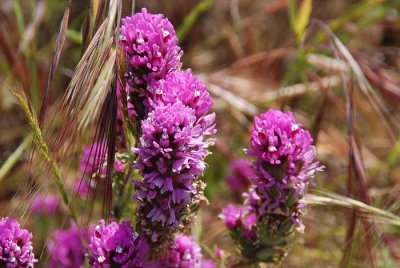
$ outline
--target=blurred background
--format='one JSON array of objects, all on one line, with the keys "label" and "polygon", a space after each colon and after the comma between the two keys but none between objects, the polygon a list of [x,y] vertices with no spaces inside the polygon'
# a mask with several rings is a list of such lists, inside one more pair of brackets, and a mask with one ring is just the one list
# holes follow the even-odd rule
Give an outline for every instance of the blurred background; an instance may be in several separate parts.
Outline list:
[{"label": "blurred background", "polygon": [[[230,161],[244,157],[243,149],[247,147],[253,117],[269,108],[275,108],[293,112],[295,116],[313,135],[320,160],[327,168],[315,178],[315,187],[309,191],[314,195],[340,194],[309,206],[305,220],[305,234],[295,243],[283,267],[400,267],[400,223],[387,222],[389,218],[344,204],[343,197],[355,199],[395,216],[399,215],[400,173],[399,165],[400,145],[399,135],[400,125],[400,0],[306,0],[302,1],[290,0],[143,0],[135,2],[135,11],[145,7],[151,12],[165,14],[176,28],[184,53],[183,58],[184,68],[191,68],[208,87],[215,100],[214,110],[217,114],[217,143],[207,161],[209,166],[204,178],[208,185],[205,193],[211,205],[202,207],[195,229],[209,255],[218,245],[226,254],[234,252],[223,224],[218,218],[221,209],[229,202],[241,202],[241,195],[230,188],[226,182]],[[29,165],[31,142],[26,119],[10,90],[10,83],[19,82],[29,95],[33,107],[38,112],[46,89],[55,46],[65,8],[69,2],[65,0],[1,0],[0,5],[0,217],[12,213],[19,215],[24,213],[22,201],[31,187],[45,187],[36,182]],[[85,18],[96,0],[84,1],[72,0],[70,4],[70,16],[65,42],[49,95],[48,118],[54,118],[45,122],[47,139],[58,128],[57,115],[60,100],[68,85],[83,51]],[[63,166],[66,181],[75,179],[75,173],[67,171],[80,161],[76,154],[71,153],[69,165]],[[123,1],[122,16],[131,15],[132,1]],[[58,223],[47,220],[49,230],[63,221],[65,214]]]}]

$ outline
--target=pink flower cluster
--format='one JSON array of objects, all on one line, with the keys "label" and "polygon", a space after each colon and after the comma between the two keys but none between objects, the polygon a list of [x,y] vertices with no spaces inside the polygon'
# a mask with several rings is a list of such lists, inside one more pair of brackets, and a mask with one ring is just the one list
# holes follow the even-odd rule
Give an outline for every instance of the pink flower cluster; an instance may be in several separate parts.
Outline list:
[{"label": "pink flower cluster", "polygon": [[245,200],[243,209],[230,205],[223,210],[221,215],[227,227],[231,231],[233,239],[239,242],[243,254],[250,258],[262,255],[263,259],[258,261],[275,262],[284,257],[285,253],[284,249],[287,245],[287,240],[294,230],[303,231],[301,220],[303,204],[299,202],[303,197],[317,171],[322,169],[316,158],[316,153],[312,143],[312,139],[308,131],[303,129],[295,120],[291,112],[285,113],[272,109],[255,118],[250,140],[250,147],[247,151],[248,155],[255,158],[252,167],[254,172],[249,179],[251,183],[248,192],[244,194]]},{"label": "pink flower cluster", "polygon": [[37,261],[34,256],[32,244],[32,234],[28,231],[26,229],[22,229],[17,221],[10,218],[0,218],[0,266],[9,268],[28,267],[33,267]]}]

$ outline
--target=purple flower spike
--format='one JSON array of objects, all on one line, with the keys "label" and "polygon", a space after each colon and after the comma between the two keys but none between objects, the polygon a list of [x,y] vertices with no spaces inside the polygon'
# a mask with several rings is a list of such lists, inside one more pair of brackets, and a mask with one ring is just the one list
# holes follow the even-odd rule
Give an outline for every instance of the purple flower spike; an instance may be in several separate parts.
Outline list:
[{"label": "purple flower spike", "polygon": [[84,250],[83,241],[86,232],[79,229],[74,223],[69,230],[58,230],[53,233],[51,238],[47,245],[48,246],[49,256],[48,268],[56,268],[60,267],[67,268],[78,268],[83,266],[84,260]]},{"label": "purple flower spike", "polygon": [[147,119],[142,121],[142,136],[140,140],[140,147],[133,150],[138,156],[135,167],[141,170],[144,179],[143,182],[135,182],[136,193],[135,197],[138,202],[138,216],[141,227],[153,242],[164,240],[158,237],[164,234],[169,236],[184,225],[182,220],[185,214],[190,212],[190,208],[202,195],[202,183],[196,179],[202,174],[206,166],[204,159],[208,153],[207,148],[211,142],[205,140],[205,136],[215,133],[214,114],[203,117],[198,121],[194,110],[179,103],[158,106],[149,114]]},{"label": "purple flower spike", "polygon": [[286,257],[288,248],[295,231],[301,232],[305,229],[301,222],[303,204],[300,202],[317,171],[323,170],[316,159],[316,155],[309,132],[303,129],[300,124],[296,123],[291,112],[285,113],[275,110],[270,110],[255,118],[254,126],[251,133],[250,148],[247,154],[256,158],[253,164],[254,175],[250,176],[250,186],[247,193],[242,194],[245,198],[244,207],[240,209],[230,205],[223,210],[222,217],[233,238],[240,246],[241,253],[247,258],[256,262],[279,263]]},{"label": "purple flower spike", "polygon": [[250,165],[249,161],[246,159],[237,159],[239,160],[234,160],[230,163],[229,167],[229,171],[228,175],[226,179],[227,183],[231,189],[234,193],[241,194],[248,189],[248,188],[250,184],[250,179],[254,178],[254,173],[251,166]]},{"label": "purple flower spike", "polygon": [[151,84],[147,92],[149,96],[145,105],[153,108],[161,104],[172,104],[181,101],[184,105],[194,109],[197,117],[204,116],[211,108],[213,104],[213,100],[207,91],[205,86],[199,79],[192,75],[191,70],[189,69],[182,72],[170,72],[164,79],[151,83]]},{"label": "purple flower spike", "polygon": [[36,214],[40,214],[53,215],[57,213],[59,209],[59,200],[56,196],[50,195],[48,196],[35,196],[32,200],[31,208],[30,208],[32,213]]},{"label": "purple flower spike", "polygon": [[139,236],[139,234],[133,231],[129,221],[124,221],[119,224],[115,222],[112,222],[108,225],[106,225],[104,220],[101,220],[93,232],[90,236],[89,252],[89,262],[93,268],[107,268],[111,267],[132,268],[143,267],[145,262],[149,255],[149,247],[144,237]]},{"label": "purple flower spike", "polygon": [[9,268],[26,267],[34,267],[34,265],[37,261],[34,257],[33,249],[31,239],[32,241],[32,234],[25,229],[21,229],[21,228],[18,222],[12,219],[8,218],[2,218],[0,221],[0,266]]},{"label": "purple flower spike", "polygon": [[[257,158],[254,164],[257,177],[253,181],[256,190],[262,201],[259,213],[270,212],[281,206],[285,206],[291,199],[295,202],[304,195],[308,185],[312,183],[312,179],[317,171],[321,169],[319,163],[315,160],[316,154],[314,147],[311,145],[313,140],[308,131],[303,129],[300,124],[296,123],[291,112],[285,113],[275,110],[270,110],[265,113],[255,118],[255,122],[251,134],[251,145],[248,154]],[[272,196],[270,189],[276,190]]]},{"label": "purple flower spike", "polygon": [[182,56],[182,52],[178,45],[178,40],[173,27],[169,20],[165,18],[160,14],[150,14],[146,9],[142,9],[142,11],[133,15],[133,16],[122,19],[122,25],[120,31],[120,45],[124,53],[128,68],[128,72],[126,75],[131,86],[136,87],[145,86],[146,82],[151,78],[158,80],[164,77],[168,73],[175,70],[179,70],[181,66],[180,57]]}]

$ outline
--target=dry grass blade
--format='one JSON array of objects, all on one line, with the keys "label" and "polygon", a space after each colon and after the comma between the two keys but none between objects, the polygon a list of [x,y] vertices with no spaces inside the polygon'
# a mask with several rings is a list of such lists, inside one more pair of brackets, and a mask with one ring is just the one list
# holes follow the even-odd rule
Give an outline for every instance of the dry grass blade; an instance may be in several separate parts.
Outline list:
[{"label": "dry grass blade", "polygon": [[67,6],[64,12],[60,27],[59,33],[57,38],[52,61],[49,72],[48,78],[47,85],[43,98],[39,114],[39,127],[42,128],[45,117],[46,112],[49,93],[58,65],[62,50],[65,42],[68,25],[69,17],[69,6]]},{"label": "dry grass blade", "polygon": [[208,82],[204,77],[205,76],[199,76],[208,86],[208,90],[214,95],[222,99],[226,102],[233,107],[246,114],[252,116],[254,116],[258,114],[258,109],[252,104],[240,97],[228,91],[217,85]]},{"label": "dry grass blade", "polygon": [[24,62],[21,57],[21,54],[17,54],[16,51],[13,50],[12,46],[9,42],[6,37],[7,36],[1,28],[0,31],[0,49],[8,63],[11,67],[14,75],[22,84],[23,88],[27,94],[29,86],[29,76],[27,68]]},{"label": "dry grass blade", "polygon": [[[62,104],[59,115],[62,119],[63,124],[52,146],[52,152],[57,153],[58,158],[63,159],[72,146],[79,141],[81,136],[91,124],[96,124],[96,133],[92,144],[100,144],[100,148],[90,153],[96,159],[103,159],[103,155],[107,155],[107,176],[100,181],[104,185],[104,215],[110,212],[111,204],[111,175],[114,158],[115,142],[116,98],[116,49],[115,34],[114,30],[120,18],[121,1],[110,1],[110,5],[108,9],[108,15],[101,24],[82,57],[76,68],[75,73],[63,97]],[[94,199],[90,201],[90,216],[93,209]],[[99,168],[103,163],[99,161],[94,165]],[[94,190],[96,195],[97,188],[101,186],[99,182]],[[103,12],[104,8],[100,6],[98,12]]]},{"label": "dry grass blade", "polygon": [[285,87],[272,91],[268,91],[261,96],[254,100],[254,102],[270,102],[289,97],[295,97],[306,93],[307,92],[319,91],[323,88],[330,88],[335,87],[341,84],[342,80],[341,76],[335,75],[331,75],[333,76],[324,77],[320,79],[316,82],[312,82],[297,84]]},{"label": "dry grass blade", "polygon": [[[353,176],[353,172],[358,182],[359,187],[359,195],[362,201],[370,205],[370,200],[368,196],[368,190],[364,164],[363,163],[356,138],[355,124],[355,119],[354,115],[355,111],[354,96],[355,92],[352,86],[348,89],[347,85],[343,80],[343,88],[346,100],[346,107],[349,141],[349,155],[348,178],[348,194],[351,195],[353,194],[358,195],[354,191],[352,184]],[[347,234],[344,255],[341,263],[349,263],[350,257],[351,247],[356,229],[356,225],[357,217],[355,211],[352,211]],[[375,259],[373,255],[372,244],[372,228],[371,224],[363,219],[361,219],[365,230],[366,246],[369,260],[372,267],[375,267]]]},{"label": "dry grass blade", "polygon": [[116,77],[113,77],[116,57],[116,52],[113,48],[113,51],[110,51],[112,43],[110,42],[108,46],[107,51],[108,58],[103,67],[98,75],[98,79],[93,86],[91,91],[89,93],[85,109],[83,109],[78,122],[78,129],[83,129],[88,126],[93,119],[98,117],[99,110],[98,109],[98,103],[104,103],[106,95],[104,93],[110,89],[112,79]]},{"label": "dry grass blade", "polygon": [[307,55],[307,62],[312,65],[329,73],[340,73],[345,72],[343,73],[348,73],[351,71],[348,65],[343,61],[339,59],[335,59],[324,55],[310,53],[310,54]]},{"label": "dry grass blade", "polygon": [[307,194],[304,199],[303,202],[310,205],[317,205],[338,206],[348,208],[356,209],[363,212],[369,216],[367,218],[373,221],[377,218],[380,219],[381,223],[389,225],[400,226],[400,217],[392,213],[387,211],[364,203],[358,200],[324,190],[314,190],[319,195],[313,194]]},{"label": "dry grass blade", "polygon": [[92,10],[91,19],[94,19],[91,24],[92,26],[91,33],[92,33],[97,30],[100,26],[102,22],[105,18],[107,13],[107,1],[105,0],[101,0],[97,1],[92,1]]},{"label": "dry grass blade", "polygon": [[371,86],[365,76],[360,67],[346,47],[343,44],[335,35],[331,34],[332,40],[336,48],[343,57],[346,62],[347,62],[350,69],[356,80],[359,87],[364,94],[369,100],[371,104],[376,111],[378,115],[382,118],[382,122],[387,128],[394,141],[396,136],[393,132],[393,129],[397,134],[400,128],[399,124],[390,113],[387,107],[381,98]]}]

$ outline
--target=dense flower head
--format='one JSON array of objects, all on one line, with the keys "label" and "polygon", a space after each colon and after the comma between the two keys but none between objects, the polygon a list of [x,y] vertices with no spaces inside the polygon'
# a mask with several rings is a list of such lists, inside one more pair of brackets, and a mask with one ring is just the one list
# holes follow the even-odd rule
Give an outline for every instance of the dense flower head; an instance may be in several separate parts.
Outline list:
[{"label": "dense flower head", "polygon": [[124,53],[127,64],[128,72],[126,75],[131,86],[137,87],[144,86],[150,78],[159,79],[163,78],[169,72],[180,69],[181,65],[180,59],[182,52],[178,45],[178,40],[173,27],[169,20],[165,18],[160,14],[151,14],[144,7],[141,11],[131,16],[122,19],[122,25],[120,31],[120,45]]},{"label": "dense flower head", "polygon": [[250,179],[254,178],[254,173],[252,168],[248,160],[246,159],[236,159],[232,161],[231,161],[229,165],[228,174],[226,178],[227,183],[233,192],[236,193],[240,194],[247,190],[250,184]]},{"label": "dense flower head", "polygon": [[[205,136],[215,133],[214,114],[208,115],[199,119],[197,118],[193,109],[178,102],[174,104],[162,105],[155,107],[154,111],[150,112],[147,119],[142,121],[142,135],[140,139],[140,147],[133,150],[139,156],[135,167],[141,170],[144,180],[135,184],[137,194],[136,198],[139,206],[139,217],[143,222],[142,227],[154,228],[150,226],[154,224],[166,232],[166,227],[173,231],[183,224],[181,218],[193,201],[193,196],[199,193],[198,184],[195,179],[203,173],[206,165],[204,159],[208,153],[207,148],[211,142],[205,140]],[[152,241],[157,240],[157,233],[152,233]]]},{"label": "dense flower head", "polygon": [[90,236],[89,252],[89,263],[95,268],[117,267],[126,268],[144,267],[143,266],[149,254],[149,247],[145,238],[141,236],[133,230],[129,222],[130,221],[123,221],[119,224],[114,221],[107,225],[104,220],[100,220],[95,229]]},{"label": "dense flower head", "polygon": [[206,87],[199,79],[192,75],[191,70],[190,69],[180,72],[171,72],[163,79],[151,83],[146,92],[147,92],[148,97],[145,104],[153,108],[161,104],[172,104],[180,100],[185,105],[195,110],[195,114],[199,117],[204,115],[209,112],[213,104],[213,100],[206,89]]},{"label": "dense flower head", "polygon": [[136,167],[142,169],[145,181],[151,183],[152,188],[159,187],[162,192],[174,190],[172,180],[186,186],[185,188],[191,188],[186,183],[202,173],[205,167],[203,159],[208,153],[205,149],[208,147],[208,143],[204,141],[204,136],[213,132],[214,116],[208,117],[204,126],[198,122],[193,109],[186,107],[180,103],[177,103],[172,105],[158,106],[154,111],[150,113],[147,119],[142,121],[142,136],[140,140],[141,147],[135,150],[138,154],[139,158]]},{"label": "dense flower head", "polygon": [[279,207],[284,206],[292,199],[294,202],[303,196],[308,185],[312,182],[312,178],[319,169],[319,163],[315,160],[316,154],[314,147],[311,145],[313,140],[308,131],[303,129],[300,124],[296,123],[294,118],[291,112],[285,113],[272,109],[255,118],[254,125],[251,134],[250,147],[248,154],[257,158],[254,164],[255,171],[257,176],[253,181],[257,193],[263,201],[263,203],[260,208],[261,213],[266,210],[271,211]]},{"label": "dense flower head", "polygon": [[37,214],[42,214],[53,215],[59,211],[60,205],[58,197],[53,195],[41,195],[39,196],[35,196],[32,200],[31,206],[30,209],[32,213]]},{"label": "dense flower head", "polygon": [[17,221],[13,219],[9,218],[0,218],[0,267],[14,268],[21,267],[33,267],[37,261],[34,257],[33,249],[31,239],[32,241],[32,234],[28,231],[26,229],[22,229]]},{"label": "dense flower head", "polygon": [[74,223],[70,228],[66,230],[58,230],[54,231],[50,239],[47,244],[49,255],[48,268],[56,268],[60,267],[67,268],[78,268],[83,266],[84,260],[84,250],[83,241],[85,238],[86,231],[79,229]]}]

